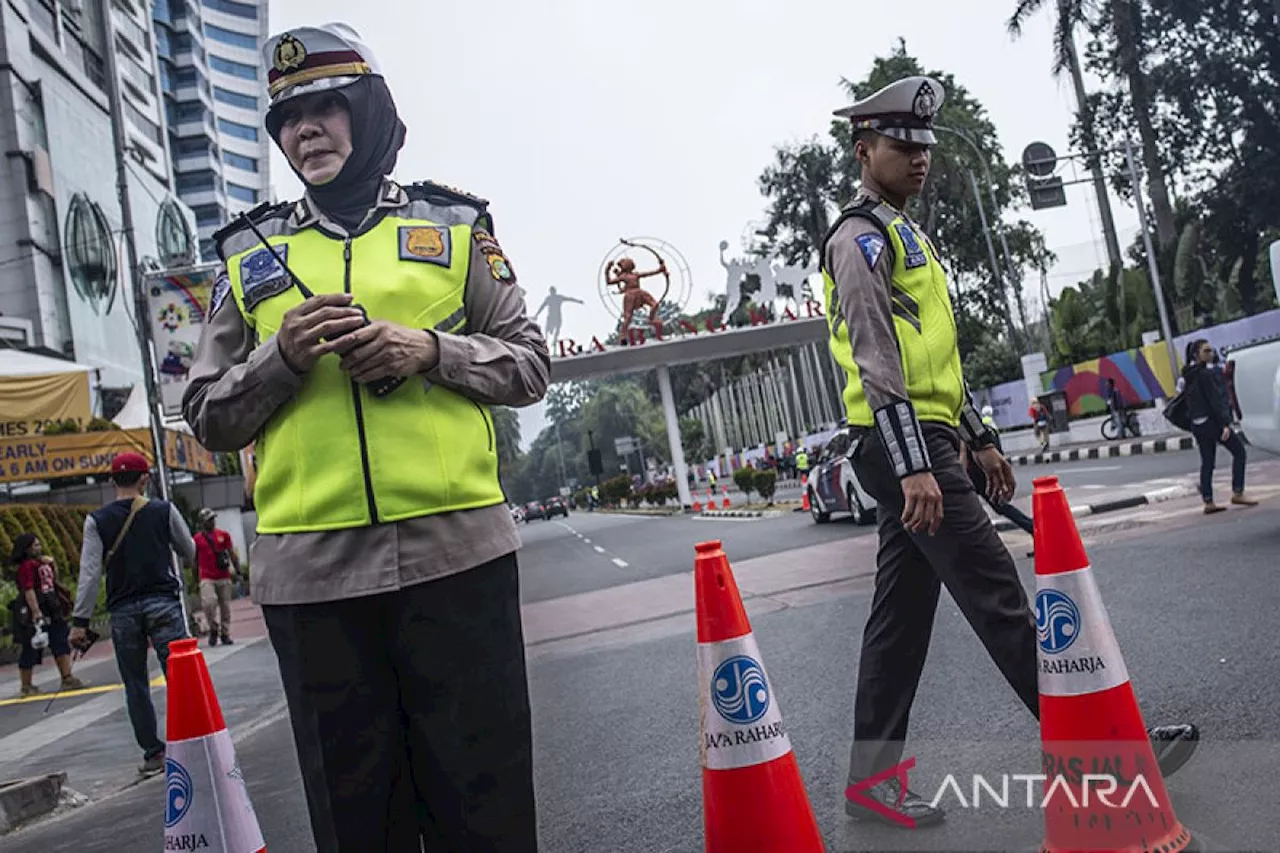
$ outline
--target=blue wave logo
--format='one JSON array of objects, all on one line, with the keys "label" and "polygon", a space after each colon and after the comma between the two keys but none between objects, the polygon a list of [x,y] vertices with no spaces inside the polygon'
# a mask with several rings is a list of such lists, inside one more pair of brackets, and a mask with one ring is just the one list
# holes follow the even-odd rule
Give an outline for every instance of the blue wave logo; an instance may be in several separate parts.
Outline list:
[{"label": "blue wave logo", "polygon": [[193,795],[193,785],[190,775],[182,765],[171,758],[166,758],[166,782],[167,786],[165,824],[166,828],[172,827],[182,820],[190,807]]},{"label": "blue wave logo", "polygon": [[718,713],[729,722],[739,724],[750,724],[762,718],[770,706],[770,696],[763,669],[753,658],[739,655],[725,660],[714,672],[712,682],[712,701]]},{"label": "blue wave logo", "polygon": [[1035,612],[1037,640],[1041,649],[1048,654],[1058,654],[1070,647],[1078,637],[1081,626],[1081,615],[1078,607],[1070,597],[1058,590],[1046,589],[1037,594],[1035,602]]}]

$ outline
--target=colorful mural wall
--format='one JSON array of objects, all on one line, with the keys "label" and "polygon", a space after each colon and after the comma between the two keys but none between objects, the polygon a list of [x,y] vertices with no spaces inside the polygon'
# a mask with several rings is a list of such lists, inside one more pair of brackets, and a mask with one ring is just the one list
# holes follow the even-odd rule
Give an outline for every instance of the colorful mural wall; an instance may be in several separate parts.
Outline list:
[{"label": "colorful mural wall", "polygon": [[1113,379],[1125,402],[1131,406],[1151,401],[1159,397],[1169,398],[1175,393],[1176,380],[1165,343],[1160,342],[1137,349],[1117,353],[1101,358],[1046,372],[1040,375],[1046,390],[1062,391],[1066,393],[1070,416],[1075,417],[1105,413],[1107,409],[1105,399],[1107,380]]}]

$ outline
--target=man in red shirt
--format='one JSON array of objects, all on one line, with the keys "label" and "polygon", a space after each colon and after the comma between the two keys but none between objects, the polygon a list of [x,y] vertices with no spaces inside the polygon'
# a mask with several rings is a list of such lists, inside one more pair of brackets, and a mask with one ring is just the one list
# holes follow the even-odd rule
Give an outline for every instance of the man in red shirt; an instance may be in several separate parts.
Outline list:
[{"label": "man in red shirt", "polygon": [[239,578],[240,564],[229,532],[216,528],[216,514],[212,509],[202,508],[197,515],[197,531],[193,537],[196,545],[199,582],[202,608],[209,626],[209,642],[211,646],[217,645],[220,636],[224,645],[233,644],[229,634],[231,621],[230,606],[232,595],[232,577]]}]

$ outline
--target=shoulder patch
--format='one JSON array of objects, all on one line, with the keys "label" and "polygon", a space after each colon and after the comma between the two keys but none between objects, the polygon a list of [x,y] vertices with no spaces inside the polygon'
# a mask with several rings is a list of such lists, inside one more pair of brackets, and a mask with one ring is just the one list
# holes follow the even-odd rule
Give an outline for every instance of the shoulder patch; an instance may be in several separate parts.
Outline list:
[{"label": "shoulder patch", "polygon": [[485,210],[489,204],[488,200],[453,187],[431,181],[423,181],[409,185],[405,188],[410,197],[439,202],[467,204],[481,211]]},{"label": "shoulder patch", "polygon": [[211,295],[209,312],[209,317],[212,317],[222,305],[230,291],[230,281],[229,276],[224,269],[218,276],[214,284]]},{"label": "shoulder patch", "polygon": [[874,270],[881,256],[886,245],[885,239],[877,233],[865,233],[857,237],[855,241],[861,250],[869,268]]},{"label": "shoulder patch", "polygon": [[517,283],[517,278],[511,265],[504,252],[492,234],[480,227],[472,228],[473,239],[489,268],[491,276],[500,283],[507,285],[513,285]]},{"label": "shoulder patch", "polygon": [[[296,202],[284,202],[273,204],[269,202],[264,202],[246,213],[245,216],[257,226],[270,218],[290,215],[296,206]],[[221,247],[227,238],[241,231],[248,230],[246,225],[241,216],[237,216],[224,226],[213,233],[211,238],[221,254]]]},{"label": "shoulder patch", "polygon": [[[266,299],[284,292],[292,286],[292,280],[271,251],[264,247],[248,253],[240,260],[240,280],[245,313],[249,312],[258,304]],[[273,246],[283,262],[287,265],[289,245],[285,244]]]}]

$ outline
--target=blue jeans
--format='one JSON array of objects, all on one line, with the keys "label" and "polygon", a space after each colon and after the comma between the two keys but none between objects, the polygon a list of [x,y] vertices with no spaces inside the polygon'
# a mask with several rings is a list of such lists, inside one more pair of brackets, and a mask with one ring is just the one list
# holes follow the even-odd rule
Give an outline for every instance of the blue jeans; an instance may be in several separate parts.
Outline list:
[{"label": "blue jeans", "polygon": [[151,596],[122,603],[110,612],[111,636],[117,664],[124,686],[127,709],[137,742],[144,752],[144,758],[149,759],[164,753],[165,745],[158,735],[156,714],[152,701],[148,675],[147,654],[148,641],[155,650],[162,670],[166,675],[170,641],[189,637],[181,601],[165,596]]},{"label": "blue jeans", "polygon": [[1233,430],[1228,440],[1224,442],[1221,439],[1222,428],[1207,423],[1193,426],[1193,434],[1197,442],[1201,457],[1200,493],[1205,503],[1213,500],[1212,482],[1216,461],[1216,449],[1220,443],[1229,450],[1233,457],[1232,476],[1232,491],[1237,494],[1244,492],[1247,455],[1245,447],[1238,433]]}]

